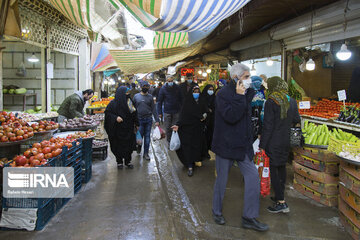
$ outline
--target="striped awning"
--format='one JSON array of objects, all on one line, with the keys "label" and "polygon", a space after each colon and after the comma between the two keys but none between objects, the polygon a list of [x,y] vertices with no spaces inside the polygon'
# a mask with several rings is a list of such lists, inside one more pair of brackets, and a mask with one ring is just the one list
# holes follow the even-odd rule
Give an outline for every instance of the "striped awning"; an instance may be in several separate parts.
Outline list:
[{"label": "striped awning", "polygon": [[132,50],[110,50],[110,53],[117,63],[120,68],[125,74],[129,74],[146,73],[155,71],[179,61],[184,59],[189,56],[196,54],[201,49],[202,43],[197,43],[190,47],[184,48],[180,47],[168,49],[164,49],[144,50],[140,51]]},{"label": "striped awning", "polygon": [[158,49],[167,48],[171,48],[183,46],[187,44],[189,35],[187,32],[180,32],[176,33],[166,32],[156,32],[156,35],[155,35],[153,44],[154,48]]}]

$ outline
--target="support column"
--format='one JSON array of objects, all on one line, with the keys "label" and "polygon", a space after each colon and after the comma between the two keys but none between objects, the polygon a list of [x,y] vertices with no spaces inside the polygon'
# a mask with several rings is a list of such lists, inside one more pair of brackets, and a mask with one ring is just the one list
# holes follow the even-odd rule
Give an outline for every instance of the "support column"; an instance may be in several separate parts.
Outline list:
[{"label": "support column", "polygon": [[79,78],[79,90],[83,90],[88,89],[92,87],[91,83],[90,70],[90,54],[87,39],[83,39],[79,41],[79,62],[78,66]]},{"label": "support column", "polygon": [[2,65],[2,49],[1,40],[0,42],[0,108],[2,111],[3,107],[3,80]]},{"label": "support column", "polygon": [[47,112],[47,86],[46,69],[46,50],[45,48],[41,48],[41,102],[42,112]]}]

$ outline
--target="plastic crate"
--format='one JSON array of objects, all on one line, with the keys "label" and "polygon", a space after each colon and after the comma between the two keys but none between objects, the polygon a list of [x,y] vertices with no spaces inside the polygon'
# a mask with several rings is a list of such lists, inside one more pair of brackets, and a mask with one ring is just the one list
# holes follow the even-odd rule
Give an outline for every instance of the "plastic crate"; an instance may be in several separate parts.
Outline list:
[{"label": "plastic crate", "polygon": [[64,205],[64,198],[54,198],[54,210],[56,214]]},{"label": "plastic crate", "polygon": [[40,208],[38,208],[37,216],[37,220],[35,230],[42,230],[46,225],[49,221],[55,214],[54,199],[51,199],[46,205]]},{"label": "plastic crate", "polygon": [[84,183],[88,183],[90,180],[92,176],[92,167],[91,164],[88,168],[84,169],[83,168],[82,175],[82,182]]},{"label": "plastic crate", "polygon": [[53,199],[51,198],[3,198],[2,205],[3,208],[40,208],[44,206],[50,201]]},{"label": "plastic crate", "polygon": [[91,164],[92,166],[92,157],[93,149],[92,151],[93,138],[88,138],[86,139],[82,139],[82,150],[83,154],[84,168],[88,168]]}]

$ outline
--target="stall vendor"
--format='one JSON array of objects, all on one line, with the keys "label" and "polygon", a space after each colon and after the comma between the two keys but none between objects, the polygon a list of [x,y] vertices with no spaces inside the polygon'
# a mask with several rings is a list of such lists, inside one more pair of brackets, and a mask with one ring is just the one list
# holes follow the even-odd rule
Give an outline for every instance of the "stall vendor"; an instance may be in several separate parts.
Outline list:
[{"label": "stall vendor", "polygon": [[59,113],[58,121],[62,123],[64,119],[72,119],[76,117],[80,118],[84,116],[84,112],[83,109],[86,102],[87,101],[93,97],[94,93],[93,89],[88,89],[84,91],[78,91],[71,95],[66,98],[65,99],[58,110],[58,115]]}]

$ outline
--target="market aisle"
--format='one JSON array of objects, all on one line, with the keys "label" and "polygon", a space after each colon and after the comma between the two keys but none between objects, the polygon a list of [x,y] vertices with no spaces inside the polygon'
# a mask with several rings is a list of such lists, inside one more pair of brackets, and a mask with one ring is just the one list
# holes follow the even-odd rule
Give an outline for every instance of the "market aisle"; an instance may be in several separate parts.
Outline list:
[{"label": "market aisle", "polygon": [[102,162],[95,161],[93,167],[93,177],[89,183],[83,186],[83,188],[50,222],[43,231],[39,232],[11,231],[0,231],[0,239],[34,239],[38,240],[43,239],[105,239],[119,239],[123,240],[127,239],[131,240],[138,239],[178,239],[170,217],[166,199],[163,192],[156,165],[154,159],[149,162],[143,161],[135,152],[133,155],[133,161],[135,168],[132,170],[127,169],[117,170],[114,157],[111,153],[106,161]]}]

